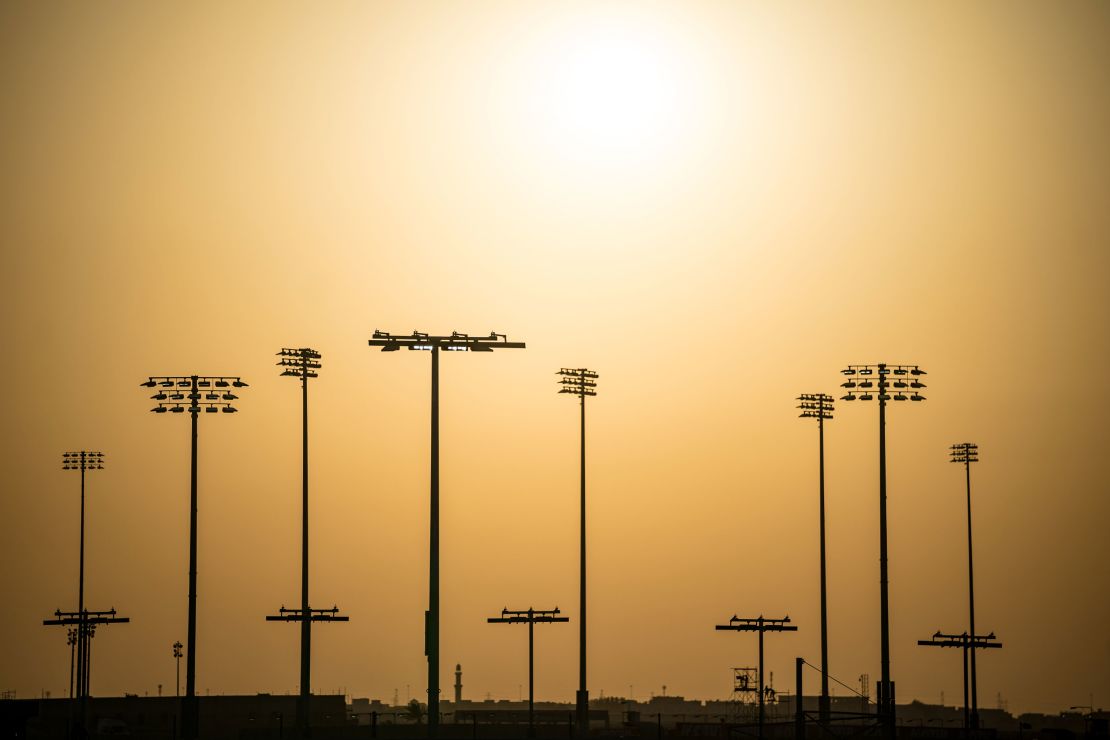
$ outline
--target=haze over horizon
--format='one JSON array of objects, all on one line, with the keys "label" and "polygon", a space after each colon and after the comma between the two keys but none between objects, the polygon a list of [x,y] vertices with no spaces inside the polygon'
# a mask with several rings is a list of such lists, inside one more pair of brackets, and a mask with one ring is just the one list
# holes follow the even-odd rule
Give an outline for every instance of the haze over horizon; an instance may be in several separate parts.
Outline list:
[{"label": "haze over horizon", "polygon": [[[950,443],[978,442],[981,461],[972,469],[977,627],[1005,645],[978,658],[980,706],[1051,712],[1081,704],[1110,705],[1110,505],[1104,468],[1110,437],[1096,402],[1110,355],[1110,6],[1094,2],[799,6],[699,2],[527,3],[486,1],[462,4],[5,4],[0,7],[0,75],[5,93],[0,210],[2,341],[7,348],[0,497],[0,690],[65,695],[70,661],[63,630],[40,624],[56,610],[77,608],[78,480],[60,469],[63,451],[102,450],[108,461],[88,478],[86,603],[133,619],[98,631],[93,646],[92,695],[173,693],[172,642],[185,639],[189,462],[187,415],[149,414],[148,375],[231,374],[248,381],[235,414],[200,418],[198,693],[296,692],[298,630],[263,618],[299,601],[300,391],[273,366],[281,347],[315,347],[324,357],[311,397],[312,606],[339,606],[352,621],[313,628],[313,690],[379,698],[424,692],[423,612],[427,607],[428,357],[421,353],[382,354],[366,346],[372,331],[505,333],[527,350],[442,357],[442,686],[448,699],[455,663],[463,664],[467,697],[512,696],[526,679],[526,632],[484,623],[503,608],[562,608],[572,622],[536,631],[536,699],[573,701],[577,680],[578,416],[574,400],[557,395],[555,370],[587,366],[601,375],[588,412],[591,696],[655,692],[725,699],[733,666],[755,665],[755,637],[714,632],[729,616],[790,616],[799,632],[767,638],[767,668],[791,685],[795,655],[818,663],[817,428],[794,409],[798,393],[841,394],[839,370],[850,363],[916,363],[928,372],[927,402],[892,406],[888,418],[892,665],[898,700],[958,703],[963,679],[957,652],[920,648],[916,640],[967,628],[963,469],[947,462]],[[826,429],[830,674],[850,685],[879,674],[876,406],[839,401]]]}]

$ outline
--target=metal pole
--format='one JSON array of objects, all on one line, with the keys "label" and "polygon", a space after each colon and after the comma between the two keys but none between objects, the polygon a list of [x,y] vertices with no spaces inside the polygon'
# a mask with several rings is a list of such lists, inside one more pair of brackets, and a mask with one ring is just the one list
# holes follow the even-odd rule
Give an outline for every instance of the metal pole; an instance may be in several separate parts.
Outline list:
[{"label": "metal pole", "polygon": [[310,693],[311,616],[309,600],[309,520],[308,497],[309,488],[308,475],[308,391],[307,358],[302,357],[302,532],[302,562],[301,585],[302,604],[301,621],[301,649],[299,713],[298,721],[303,738],[310,737]]},{"label": "metal pole", "polygon": [[87,633],[86,618],[83,596],[84,592],[85,500],[85,484],[86,454],[83,449],[80,454],[80,483],[81,493],[80,516],[79,589],[78,612],[78,640],[77,659],[78,685],[77,692],[79,699],[80,732],[85,733],[87,706],[86,698],[87,694],[87,667],[89,644]]},{"label": "metal pole", "polygon": [[796,740],[804,740],[805,736],[805,722],[802,702],[803,698],[803,669],[804,659],[799,656],[796,660],[796,697],[795,718]]},{"label": "metal pole", "polygon": [[71,659],[69,685],[69,694],[70,700],[74,698],[75,659],[76,645],[76,632],[71,630],[69,643],[71,647]]},{"label": "metal pole", "polygon": [[969,730],[971,726],[971,722],[969,710],[968,691],[969,687],[968,674],[968,666],[969,638],[965,634],[963,648],[963,687],[964,727],[965,731]]},{"label": "metal pole", "polygon": [[580,621],[580,652],[579,689],[577,698],[578,727],[580,734],[585,735],[589,729],[589,711],[587,681],[587,656],[586,652],[587,630],[586,614],[587,610],[586,535],[586,454],[585,437],[586,433],[585,416],[585,395],[583,392],[580,396],[581,411],[580,416]]},{"label": "metal pole", "polygon": [[821,656],[821,695],[819,705],[819,715],[822,722],[827,722],[830,717],[830,705],[828,677],[826,573],[825,512],[824,440],[823,429],[824,411],[819,408],[818,415],[819,437],[819,487],[820,533],[820,560]]},{"label": "metal pole", "polygon": [[[973,566],[972,537],[971,500],[970,473],[970,454],[965,459],[967,503],[968,551],[970,633],[972,641],[976,634],[975,625]],[[971,728],[975,730],[979,729],[979,719],[977,701],[976,651],[973,644],[970,650],[971,684]]]},{"label": "metal pole", "polygon": [[763,740],[764,733],[764,641],[763,618],[761,615],[758,620],[759,625],[758,636],[758,657],[759,669],[758,673],[759,685],[758,720],[758,736],[759,740]]},{"label": "metal pole", "polygon": [[197,494],[198,418],[199,414],[198,377],[194,374],[191,378],[191,405],[190,410],[191,424],[190,503],[190,536],[188,613],[186,668],[186,696],[184,702],[182,734],[184,740],[196,740],[198,733],[198,707],[195,693],[196,683],[196,600],[197,562]]},{"label": "metal pole", "polygon": [[437,344],[433,344],[431,351],[432,356],[431,389],[431,441],[430,464],[430,549],[429,572],[429,610],[427,620],[428,694],[428,737],[437,738],[439,719],[439,684],[438,680],[439,658],[439,350]]},{"label": "metal pole", "polygon": [[531,607],[528,612],[529,620],[528,624],[529,636],[529,683],[528,722],[529,726],[528,733],[529,737],[535,737],[534,713],[534,612]]},{"label": "metal pole", "polygon": [[879,363],[878,368],[879,432],[880,536],[880,620],[881,642],[881,671],[879,712],[884,726],[884,737],[893,738],[893,715],[890,669],[889,638],[888,583],[886,492],[886,450],[885,427],[886,364]]}]

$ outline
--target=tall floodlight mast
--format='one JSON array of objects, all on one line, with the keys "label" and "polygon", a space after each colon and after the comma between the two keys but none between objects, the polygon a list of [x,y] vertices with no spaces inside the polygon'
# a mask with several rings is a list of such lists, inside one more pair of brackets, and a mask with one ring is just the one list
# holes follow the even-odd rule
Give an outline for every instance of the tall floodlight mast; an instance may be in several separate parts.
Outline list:
[{"label": "tall floodlight mast", "polygon": [[311,695],[311,625],[313,621],[348,621],[348,617],[338,615],[338,609],[314,610],[310,608],[309,595],[309,517],[308,494],[309,489],[308,466],[309,455],[308,440],[308,380],[319,377],[317,372],[321,367],[321,353],[309,348],[283,348],[278,354],[279,360],[276,364],[282,368],[281,376],[300,378],[302,389],[302,550],[301,573],[301,609],[286,609],[283,605],[278,615],[267,616],[268,621],[300,622],[300,680],[297,707],[297,722],[302,738],[309,738],[311,733],[310,709]]},{"label": "tall floodlight mast", "polygon": [[[968,558],[969,614],[970,627],[969,634],[975,636],[974,572],[973,565],[970,465],[978,461],[978,444],[966,442],[950,446],[950,462],[963,465],[965,470],[967,518]],[[974,731],[980,728],[977,699],[976,649],[970,649],[971,699],[970,726]]]},{"label": "tall floodlight mast", "polygon": [[589,734],[589,699],[587,685],[587,628],[586,513],[586,428],[585,423],[586,397],[596,396],[597,373],[585,368],[562,368],[557,374],[559,378],[559,393],[577,395],[580,400],[580,555],[579,686],[576,696],[576,724],[580,735]]},{"label": "tall floodlight mast", "polygon": [[828,680],[826,567],[824,444],[824,420],[833,418],[834,400],[831,396],[824,394],[803,394],[798,397],[800,413],[799,418],[817,418],[819,433],[819,539],[820,561],[820,613],[821,667],[821,694],[819,700],[819,715],[822,722],[829,722],[831,704]]},{"label": "tall floodlight mast", "polygon": [[886,405],[890,400],[919,402],[926,399],[918,391],[926,387],[919,377],[927,373],[915,365],[891,365],[880,363],[872,365],[850,365],[841,372],[848,378],[841,385],[848,391],[841,399],[845,401],[869,401],[877,399],[879,408],[879,469],[880,569],[880,631],[881,677],[878,687],[877,708],[885,740],[893,740],[895,732],[895,694],[890,672],[889,631],[886,493]]},{"label": "tall floodlight mast", "polygon": [[430,525],[429,532],[429,607],[425,614],[425,651],[428,661],[428,737],[433,739],[438,736],[439,714],[439,469],[439,351],[466,352],[491,352],[496,349],[525,348],[524,342],[509,342],[504,334],[494,334],[475,336],[454,332],[448,336],[435,336],[415,331],[410,335],[393,335],[376,329],[367,344],[384,352],[398,351],[403,348],[413,351],[430,351],[431,357]]},{"label": "tall floodlight mast", "polygon": [[188,412],[191,420],[190,497],[190,538],[188,616],[186,664],[186,694],[182,701],[182,740],[196,740],[199,732],[199,707],[196,696],[196,646],[197,510],[198,419],[203,410],[206,415],[221,412],[227,414],[238,412],[231,402],[239,398],[232,390],[249,386],[237,376],[151,376],[140,386],[159,389],[151,398],[159,403],[150,411],[159,414],[169,413],[178,414]]}]

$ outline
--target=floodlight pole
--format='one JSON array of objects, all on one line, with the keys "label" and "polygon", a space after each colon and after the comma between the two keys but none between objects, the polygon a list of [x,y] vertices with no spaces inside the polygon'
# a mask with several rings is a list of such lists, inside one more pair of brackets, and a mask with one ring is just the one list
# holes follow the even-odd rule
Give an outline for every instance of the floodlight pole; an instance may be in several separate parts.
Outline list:
[{"label": "floodlight pole", "polygon": [[534,623],[539,622],[568,622],[570,618],[557,616],[561,612],[557,607],[552,610],[536,610],[530,607],[526,610],[513,610],[503,609],[500,617],[487,618],[487,623],[521,623],[526,622],[528,626],[528,658],[529,662],[528,673],[529,686],[528,737],[535,737],[534,712]]},{"label": "floodlight pole", "polygon": [[90,646],[90,626],[86,621],[86,612],[84,600],[85,548],[85,497],[86,485],[85,478],[86,470],[103,470],[104,455],[100,452],[81,450],[63,453],[63,470],[78,470],[80,475],[79,561],[78,607],[75,625],[76,673],[73,664],[73,651],[71,647],[71,699],[74,694],[74,684],[82,728],[85,720],[88,690],[88,662]]},{"label": "floodlight pole", "polygon": [[[173,412],[177,413],[188,412],[190,416],[190,535],[186,669],[186,694],[182,702],[182,740],[196,740],[199,733],[199,706],[196,694],[196,608],[198,495],[197,489],[198,435],[198,416],[201,411],[233,413],[237,411],[229,402],[237,398],[231,391],[213,392],[213,388],[248,387],[238,376],[151,376],[141,386],[152,388],[159,386],[176,389],[172,395],[160,390],[152,398],[160,403],[150,411],[157,413]],[[208,389],[202,401],[200,392],[201,386]],[[186,387],[189,391],[188,396],[179,392]]]},{"label": "floodlight pole", "polygon": [[266,618],[270,621],[300,621],[300,681],[297,705],[297,723],[302,737],[307,738],[311,736],[311,622],[324,620],[323,615],[328,615],[326,621],[348,621],[347,617],[336,617],[336,610],[311,610],[309,599],[309,517],[308,494],[309,490],[308,469],[309,452],[308,445],[308,380],[319,376],[317,372],[321,367],[321,353],[311,348],[284,348],[277,354],[280,358],[277,365],[283,369],[280,375],[298,378],[302,386],[302,550],[301,573],[301,609],[287,610],[283,606],[279,615]]},{"label": "floodlight pole", "polygon": [[589,733],[589,698],[587,686],[587,627],[586,516],[586,450],[585,397],[596,395],[596,380],[599,374],[585,368],[563,368],[559,371],[560,393],[576,394],[580,400],[580,557],[579,686],[576,696],[576,721],[578,733],[583,736]]},{"label": "floodlight pole", "polygon": [[[857,386],[865,390],[858,395],[860,400],[871,400],[873,396],[869,389],[875,385],[870,376],[877,377],[877,398],[879,407],[879,470],[880,568],[880,631],[881,677],[878,687],[877,709],[884,736],[887,740],[893,740],[895,733],[895,690],[890,674],[887,521],[886,505],[887,501],[886,450],[886,404],[888,400],[904,400],[921,401],[926,399],[916,391],[926,386],[918,380],[918,376],[926,374],[918,366],[878,364],[874,365],[851,365],[841,372],[851,378],[841,386],[849,389],[849,393],[841,398],[846,401],[856,400],[857,394],[854,390]],[[900,390],[907,387],[915,389],[909,397]],[[901,376],[914,376],[908,384]],[[892,373],[900,378],[892,382],[889,377]],[[892,386],[897,390],[893,396],[888,392]],[[856,375],[866,377],[857,384]]]},{"label": "floodlight pole", "polygon": [[[188,587],[188,607],[186,669],[186,694],[182,733],[184,740],[193,740],[199,735],[199,706],[195,694],[196,644],[196,596],[197,562],[198,484],[197,468],[198,458],[198,427],[199,407],[195,406],[189,409],[191,431],[190,436],[191,451],[190,460],[190,541]],[[191,378],[191,394],[195,397],[198,393],[198,377],[194,375]]]},{"label": "floodlight pole", "polygon": [[825,394],[803,394],[796,399],[800,402],[798,407],[802,412],[799,417],[817,418],[819,433],[819,519],[820,563],[820,600],[821,622],[820,626],[821,648],[821,694],[819,700],[819,717],[822,722],[828,722],[831,715],[831,705],[828,680],[827,621],[826,575],[824,446],[823,421],[832,418],[833,398]]},{"label": "floodlight pole", "polygon": [[393,335],[376,329],[367,344],[372,347],[380,347],[382,351],[396,351],[402,349],[431,351],[430,472],[429,574],[429,607],[425,614],[425,651],[428,661],[428,737],[433,740],[438,736],[439,718],[439,616],[440,610],[439,587],[439,350],[492,352],[495,348],[525,348],[524,342],[508,342],[505,336],[493,333],[488,336],[471,335],[454,332],[448,336],[433,336],[415,331],[410,335]]},{"label": "floodlight pole", "polygon": [[439,713],[439,664],[440,660],[439,643],[440,601],[439,547],[440,525],[439,486],[439,346],[433,345],[431,352],[430,443],[430,511],[429,534],[429,610],[425,617],[426,653],[428,661],[428,706],[429,738],[434,738],[438,735]]},{"label": "floodlight pole", "polygon": [[764,688],[764,633],[770,631],[776,632],[797,631],[798,627],[787,624],[791,621],[788,616],[781,619],[767,619],[761,615],[756,618],[740,618],[734,615],[726,625],[716,625],[715,629],[719,631],[725,630],[740,631],[754,631],[758,633],[758,689],[759,693],[758,710],[758,740],[763,740],[764,736],[765,705]]},{"label": "floodlight pole", "polygon": [[[971,504],[970,464],[978,461],[978,445],[966,442],[951,446],[951,463],[962,464],[965,468],[967,519],[969,607],[970,635],[975,635],[974,581],[973,570],[972,527]],[[976,650],[970,650],[971,697],[970,729],[979,730],[979,718],[977,702]]]}]

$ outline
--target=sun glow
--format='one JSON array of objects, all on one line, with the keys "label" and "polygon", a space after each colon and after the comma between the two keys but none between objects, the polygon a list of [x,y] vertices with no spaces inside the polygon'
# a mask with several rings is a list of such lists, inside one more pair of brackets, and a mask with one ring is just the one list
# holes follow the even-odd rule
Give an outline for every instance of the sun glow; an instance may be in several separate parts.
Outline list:
[{"label": "sun glow", "polygon": [[620,16],[579,17],[547,29],[541,36],[530,39],[521,65],[514,73],[522,93],[518,98],[525,120],[521,122],[531,142],[562,162],[576,164],[588,162],[595,166],[659,163],[691,144],[699,114],[702,81],[693,44],[658,18]]}]

